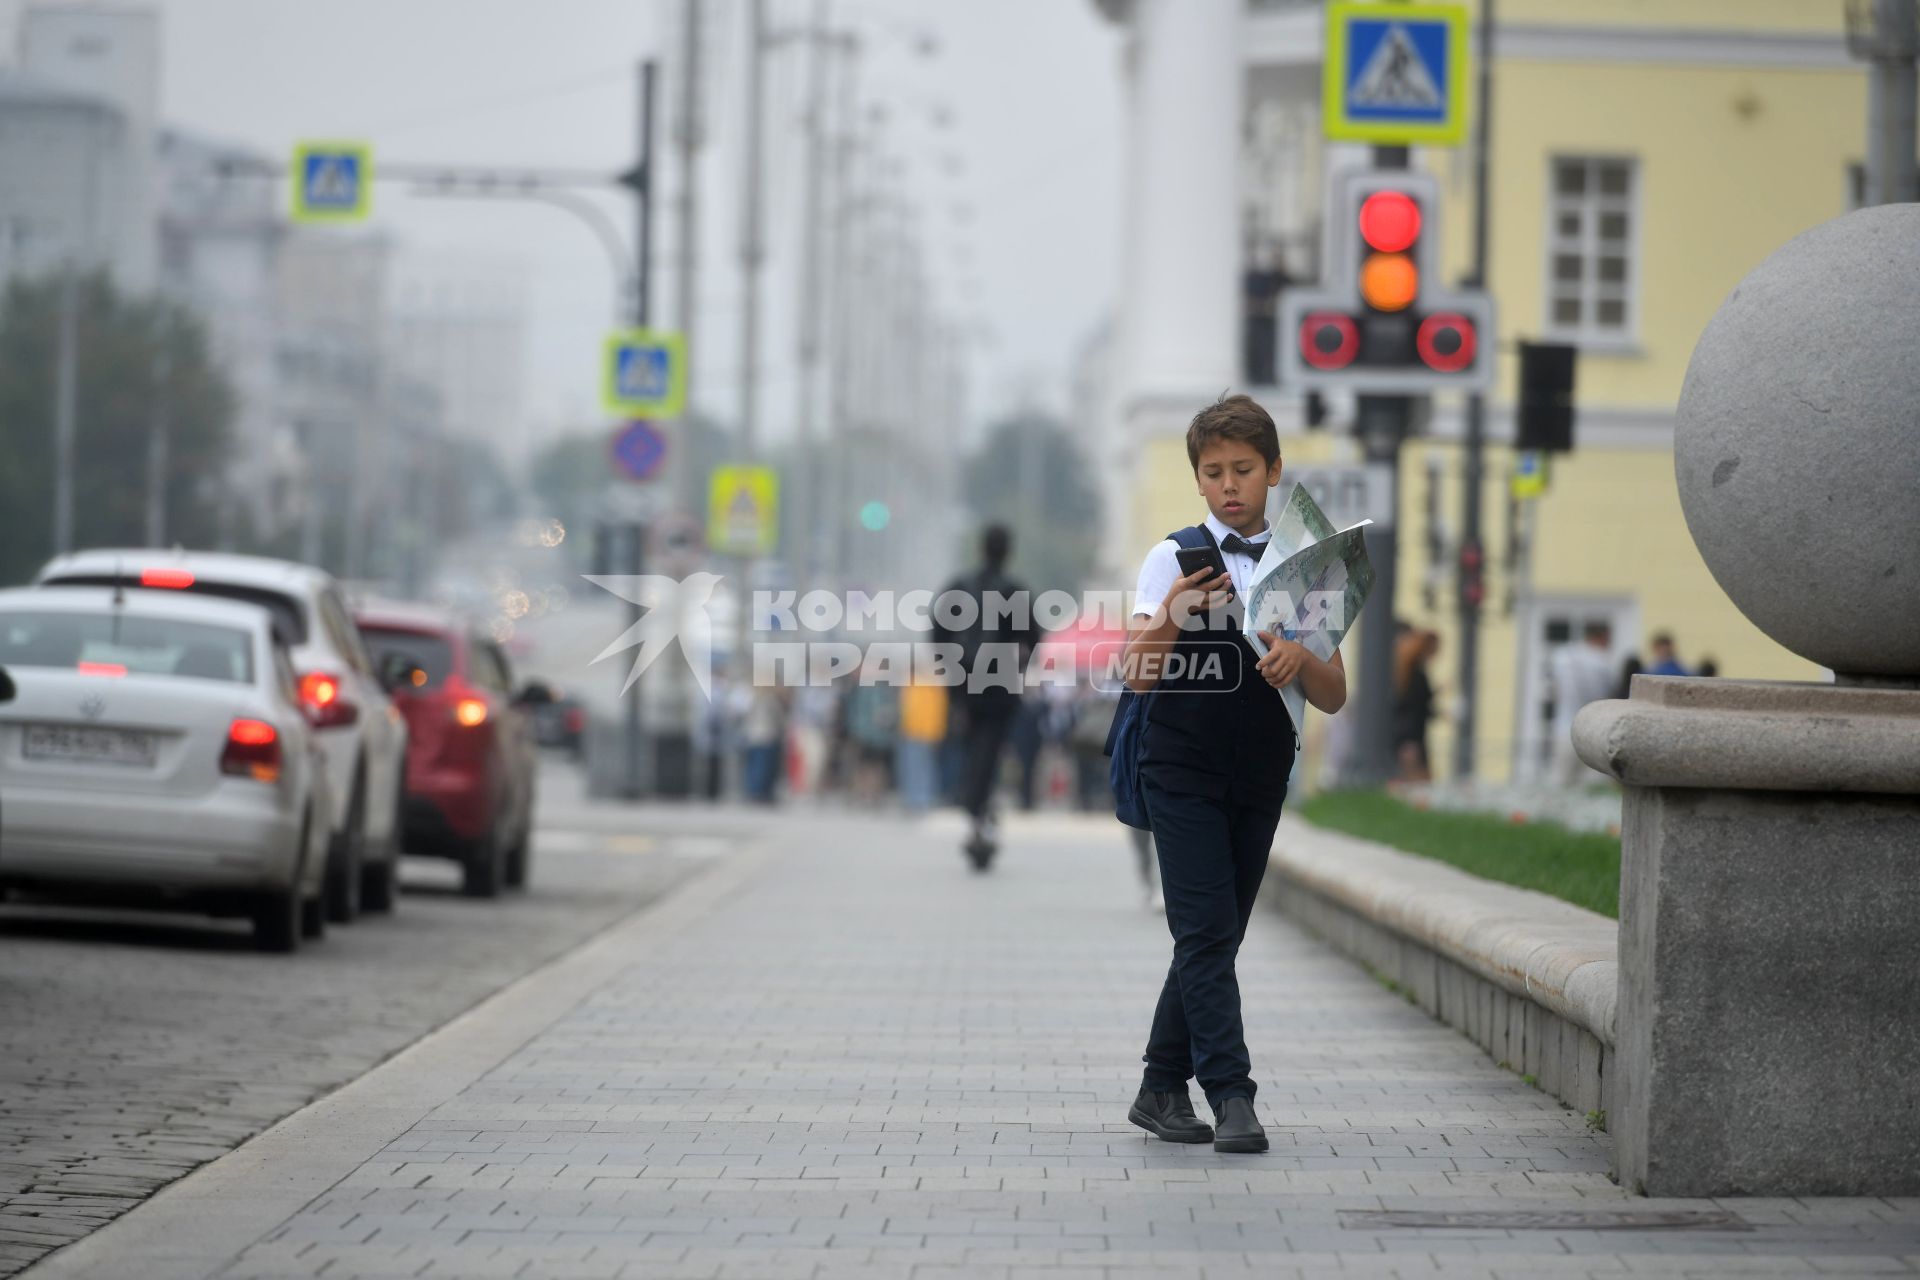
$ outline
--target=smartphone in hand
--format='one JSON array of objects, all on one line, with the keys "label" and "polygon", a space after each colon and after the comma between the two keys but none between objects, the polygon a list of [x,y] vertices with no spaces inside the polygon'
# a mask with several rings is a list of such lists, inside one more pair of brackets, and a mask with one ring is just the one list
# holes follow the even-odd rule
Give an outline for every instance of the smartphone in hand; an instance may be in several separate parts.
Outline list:
[{"label": "smartphone in hand", "polygon": [[[1177,561],[1181,577],[1187,577],[1203,569],[1211,570],[1209,577],[1226,573],[1225,561],[1216,545],[1195,548],[1177,547]],[[1226,589],[1229,595],[1234,594],[1230,577]]]}]

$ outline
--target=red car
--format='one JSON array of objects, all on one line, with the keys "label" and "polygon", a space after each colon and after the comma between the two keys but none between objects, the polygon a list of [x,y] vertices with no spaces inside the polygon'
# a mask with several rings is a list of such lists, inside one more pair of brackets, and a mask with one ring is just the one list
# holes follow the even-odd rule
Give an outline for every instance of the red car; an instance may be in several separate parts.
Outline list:
[{"label": "red car", "polygon": [[452,858],[463,866],[463,891],[471,896],[492,897],[503,887],[523,886],[527,878],[537,750],[534,727],[525,695],[514,693],[510,665],[499,645],[452,614],[423,606],[372,602],[356,610],[356,620],[392,698],[410,726],[405,771],[404,839],[407,852]]}]

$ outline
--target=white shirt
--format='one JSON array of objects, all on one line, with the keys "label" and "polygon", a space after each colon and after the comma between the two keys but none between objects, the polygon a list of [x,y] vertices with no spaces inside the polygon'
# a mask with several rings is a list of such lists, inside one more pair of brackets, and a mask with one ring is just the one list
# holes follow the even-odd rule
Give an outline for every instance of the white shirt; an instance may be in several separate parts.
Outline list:
[{"label": "white shirt", "polygon": [[[1171,539],[1164,539],[1149,550],[1142,564],[1137,582],[1134,609],[1135,616],[1151,616],[1166,599],[1174,583],[1182,576],[1177,559],[1178,544]],[[1254,541],[1254,554],[1221,552],[1238,601],[1244,601],[1249,593],[1252,574],[1271,534],[1270,525],[1247,541]],[[1217,545],[1230,535],[1239,536],[1210,512],[1204,523]]]},{"label": "white shirt", "polygon": [[1591,702],[1611,697],[1616,681],[1614,662],[1607,650],[1598,648],[1583,641],[1575,641],[1561,646],[1551,655],[1550,668],[1555,703],[1554,720],[1557,735],[1564,736],[1570,732],[1574,717],[1580,708]]}]

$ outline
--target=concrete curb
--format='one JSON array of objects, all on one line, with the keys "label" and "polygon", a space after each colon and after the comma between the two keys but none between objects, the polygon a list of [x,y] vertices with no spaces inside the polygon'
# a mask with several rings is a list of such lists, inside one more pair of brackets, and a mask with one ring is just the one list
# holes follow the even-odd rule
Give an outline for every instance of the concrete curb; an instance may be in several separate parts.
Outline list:
[{"label": "concrete curb", "polygon": [[1517,996],[1533,1001],[1613,1046],[1618,979],[1618,922],[1547,895],[1482,879],[1436,861],[1401,852],[1381,844],[1321,829],[1288,814],[1280,824],[1270,866],[1288,883],[1309,890],[1391,930]]},{"label": "concrete curb", "polygon": [[1616,922],[1545,895],[1481,879],[1435,861],[1316,827],[1287,814],[1277,834],[1269,870],[1282,886],[1279,907],[1300,925],[1396,984],[1414,1002],[1577,1111],[1604,1112],[1610,1104],[1618,978]]},{"label": "concrete curb", "polygon": [[771,854],[772,845],[757,842],[498,992],[361,1077],[287,1117],[226,1155],[206,1164],[100,1230],[54,1253],[21,1274],[35,1280],[204,1280],[384,1149],[388,1143],[500,1064],[615,976],[740,889]]}]

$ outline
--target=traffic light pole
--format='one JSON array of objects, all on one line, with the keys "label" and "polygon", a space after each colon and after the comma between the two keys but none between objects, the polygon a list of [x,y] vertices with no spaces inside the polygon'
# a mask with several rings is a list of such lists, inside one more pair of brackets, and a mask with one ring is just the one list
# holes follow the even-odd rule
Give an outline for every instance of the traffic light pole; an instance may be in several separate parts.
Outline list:
[{"label": "traffic light pole", "polygon": [[[632,308],[635,326],[644,329],[650,324],[653,117],[655,66],[649,58],[640,64],[637,162],[628,179],[635,196],[636,220]],[[647,764],[643,723],[643,681],[635,680],[627,690],[624,729],[625,797],[638,800],[646,791]],[[646,526],[637,520],[629,525],[628,572],[637,578],[645,571],[644,557]],[[644,609],[638,602],[630,604],[630,623],[638,625]]]},{"label": "traffic light pole", "polygon": [[[1362,785],[1381,785],[1397,774],[1392,728],[1395,692],[1393,681],[1399,512],[1399,453],[1412,419],[1413,397],[1402,395],[1360,395],[1357,404],[1357,430],[1366,462],[1386,464],[1389,476],[1388,523],[1368,529],[1367,548],[1375,579],[1370,598],[1374,608],[1361,632],[1358,728],[1352,752],[1341,773]],[[1373,167],[1385,170],[1408,168],[1408,149],[1403,146],[1376,146],[1373,150]]]},{"label": "traffic light pole", "polygon": [[1409,429],[1413,399],[1409,396],[1358,396],[1357,429],[1366,462],[1385,464],[1388,469],[1388,523],[1367,529],[1367,553],[1374,572],[1373,609],[1361,630],[1358,726],[1352,755],[1341,772],[1361,785],[1381,785],[1398,772],[1393,743],[1395,612],[1399,495],[1399,451]]},{"label": "traffic light pole", "polygon": [[[1464,447],[1462,532],[1456,575],[1458,622],[1458,680],[1460,712],[1454,744],[1453,777],[1471,779],[1477,774],[1477,696],[1480,611],[1484,601],[1485,554],[1483,544],[1482,493],[1484,482],[1485,396],[1476,390],[1467,400]],[[1490,131],[1492,39],[1496,0],[1483,0],[1477,34],[1477,99],[1474,118],[1475,170],[1473,255],[1469,287],[1480,292],[1486,289],[1489,224],[1489,135]]]}]

